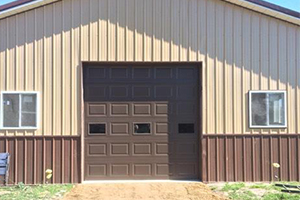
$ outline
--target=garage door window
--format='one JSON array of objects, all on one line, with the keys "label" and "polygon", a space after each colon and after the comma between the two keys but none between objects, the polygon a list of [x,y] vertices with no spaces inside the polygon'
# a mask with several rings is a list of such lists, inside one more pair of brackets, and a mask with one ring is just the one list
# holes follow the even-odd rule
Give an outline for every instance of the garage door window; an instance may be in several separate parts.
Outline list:
[{"label": "garage door window", "polygon": [[151,124],[149,123],[135,123],[134,126],[134,133],[137,134],[150,134],[151,132]]},{"label": "garage door window", "polygon": [[38,96],[36,92],[1,92],[1,129],[36,129],[38,122]]},{"label": "garage door window", "polygon": [[101,135],[106,134],[106,124],[94,123],[90,124],[89,125],[89,134],[92,135]]},{"label": "garage door window", "polygon": [[178,124],[179,133],[194,133],[194,124],[192,123],[182,123]]},{"label": "garage door window", "polygon": [[249,103],[250,101],[249,108],[249,120],[250,128],[281,128],[286,127],[286,91],[250,91],[249,94]]}]

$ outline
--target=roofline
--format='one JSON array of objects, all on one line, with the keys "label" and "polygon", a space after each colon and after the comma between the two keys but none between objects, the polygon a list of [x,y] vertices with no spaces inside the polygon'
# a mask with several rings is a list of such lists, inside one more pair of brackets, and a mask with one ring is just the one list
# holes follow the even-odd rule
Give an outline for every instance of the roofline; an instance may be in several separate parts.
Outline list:
[{"label": "roofline", "polygon": [[35,0],[16,0],[18,1],[14,1],[0,6],[0,12],[2,12],[2,11],[10,9],[30,2],[37,1]]},{"label": "roofline", "polygon": [[[300,13],[271,3],[261,0],[222,0],[251,10],[252,10],[269,16],[286,21],[297,25],[300,26]],[[62,0],[18,0],[13,2],[0,6],[0,19],[1,19],[29,10],[52,3]]]},{"label": "roofline", "polygon": [[300,13],[271,3],[261,0],[222,0],[233,4],[262,14],[285,21],[289,22],[298,26],[300,26]]},{"label": "roofline", "polygon": [[[265,0],[244,0],[261,6],[263,6],[270,9],[286,14],[297,18],[300,18],[300,12],[295,11],[278,5],[264,1]],[[299,4],[300,6],[300,1]]]},{"label": "roofline", "polygon": [[10,16],[14,15],[30,10],[43,6],[49,4],[59,1],[62,1],[60,0],[18,0],[14,2],[13,2],[0,6],[0,20],[4,18],[10,17]]}]

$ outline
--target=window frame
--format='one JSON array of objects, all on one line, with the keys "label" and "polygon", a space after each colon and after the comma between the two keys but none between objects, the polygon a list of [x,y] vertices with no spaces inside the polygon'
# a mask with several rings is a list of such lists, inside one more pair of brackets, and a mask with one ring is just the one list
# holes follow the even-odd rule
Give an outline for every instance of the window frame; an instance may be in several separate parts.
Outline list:
[{"label": "window frame", "polygon": [[[249,116],[249,128],[254,128],[252,129],[259,128],[265,129],[276,128],[287,128],[287,98],[286,91],[282,90],[275,90],[277,91],[271,90],[250,90],[249,93],[248,102]],[[251,100],[252,98],[252,94],[258,94],[256,93],[273,94],[279,94],[277,93],[283,94],[284,98],[284,125],[252,125],[252,104]]]},{"label": "window frame", "polygon": [[[40,105],[39,92],[37,91],[1,91],[0,96],[0,129],[3,130],[35,130],[39,129],[39,123]],[[4,115],[3,108],[3,95],[5,95],[6,94],[18,94],[19,96],[23,94],[32,94],[36,95],[36,126],[28,126],[10,127],[4,127],[3,124]],[[22,111],[21,113],[22,106],[20,106],[19,109],[19,125],[22,124],[21,121],[21,116],[20,118]],[[21,105],[21,103],[23,102],[19,101],[19,105]]]}]

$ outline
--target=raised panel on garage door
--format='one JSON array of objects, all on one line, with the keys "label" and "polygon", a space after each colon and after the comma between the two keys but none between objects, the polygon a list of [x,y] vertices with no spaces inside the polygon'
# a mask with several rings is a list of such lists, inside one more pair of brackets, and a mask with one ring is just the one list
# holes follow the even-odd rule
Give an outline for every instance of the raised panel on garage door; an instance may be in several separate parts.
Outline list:
[{"label": "raised panel on garage door", "polygon": [[85,180],[113,180],[136,179],[199,179],[199,174],[199,97],[199,71],[198,67],[189,65],[151,65],[146,66],[116,65],[91,64],[84,66],[84,92],[85,114],[85,156],[84,160]]}]

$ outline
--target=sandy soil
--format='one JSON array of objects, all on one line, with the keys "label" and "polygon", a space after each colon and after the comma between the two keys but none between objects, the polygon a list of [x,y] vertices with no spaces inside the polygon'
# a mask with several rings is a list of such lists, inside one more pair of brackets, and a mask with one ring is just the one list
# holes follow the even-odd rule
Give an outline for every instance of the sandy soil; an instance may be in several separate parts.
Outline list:
[{"label": "sandy soil", "polygon": [[184,199],[196,200],[200,199],[207,200],[225,200],[226,198],[212,192],[209,187],[202,183],[195,182],[187,183],[174,182],[144,183],[139,182],[137,183],[110,183],[90,184],[86,184],[76,185],[66,196],[65,194],[64,200],[95,199],[112,200],[124,199],[128,200],[135,199],[152,199],[159,200],[157,199],[167,200],[186,200]]}]

